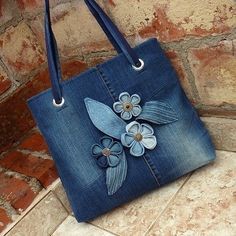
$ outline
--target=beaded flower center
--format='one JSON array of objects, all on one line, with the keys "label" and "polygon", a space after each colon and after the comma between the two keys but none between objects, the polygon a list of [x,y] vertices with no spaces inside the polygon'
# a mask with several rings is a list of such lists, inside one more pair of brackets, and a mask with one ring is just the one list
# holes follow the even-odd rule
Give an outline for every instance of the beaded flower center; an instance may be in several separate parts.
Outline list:
[{"label": "beaded flower center", "polygon": [[142,134],[140,133],[138,133],[134,135],[134,140],[138,142],[140,142],[143,138]]},{"label": "beaded flower center", "polygon": [[123,109],[126,111],[131,111],[133,109],[133,105],[130,103],[124,103],[123,105]]},{"label": "beaded flower center", "polygon": [[109,157],[111,153],[111,150],[109,148],[105,148],[102,150],[102,154],[107,157]]}]

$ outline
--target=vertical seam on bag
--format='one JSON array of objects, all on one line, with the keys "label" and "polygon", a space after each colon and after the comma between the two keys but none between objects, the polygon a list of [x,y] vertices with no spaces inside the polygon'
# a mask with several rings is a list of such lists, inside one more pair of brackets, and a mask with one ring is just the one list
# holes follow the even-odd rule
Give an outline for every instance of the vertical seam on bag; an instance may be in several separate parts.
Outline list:
[{"label": "vertical seam on bag", "polygon": [[[160,178],[159,172],[155,169],[157,168],[154,168],[154,165],[148,155],[144,155],[142,156],[144,160],[149,168],[152,174],[158,185],[159,186],[161,186],[159,181],[158,178]],[[151,164],[153,165],[151,166],[150,164]],[[148,158],[149,160],[146,159]],[[150,163],[148,162],[152,162]]]},{"label": "vertical seam on bag", "polygon": [[118,96],[116,95],[115,91],[112,87],[110,82],[107,77],[104,73],[100,68],[101,67],[97,66],[97,70],[99,77],[103,82],[109,93],[114,102],[117,100],[118,100]]}]

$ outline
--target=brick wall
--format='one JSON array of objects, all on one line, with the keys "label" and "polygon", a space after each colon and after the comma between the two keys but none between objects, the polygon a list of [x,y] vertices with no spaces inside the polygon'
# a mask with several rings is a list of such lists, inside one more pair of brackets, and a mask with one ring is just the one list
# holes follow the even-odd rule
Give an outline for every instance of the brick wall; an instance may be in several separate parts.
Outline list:
[{"label": "brick wall", "polygon": [[[131,44],[135,45],[150,37],[158,38],[179,75],[182,84],[188,96],[199,112],[211,133],[218,149],[235,151],[236,113],[236,2],[232,0],[189,0],[132,0],[128,1],[116,0],[99,0],[100,5],[105,9],[124,34]],[[43,139],[35,128],[35,124],[26,104],[26,99],[50,86],[48,76],[43,35],[43,0],[0,0],[0,140],[1,164],[0,183],[0,230],[13,219],[12,215],[17,215],[24,211],[41,189],[46,187],[57,178],[56,171]],[[53,28],[59,45],[63,75],[65,79],[79,73],[96,64],[105,61],[116,54],[109,42],[85,6],[82,0],[51,0]]]}]

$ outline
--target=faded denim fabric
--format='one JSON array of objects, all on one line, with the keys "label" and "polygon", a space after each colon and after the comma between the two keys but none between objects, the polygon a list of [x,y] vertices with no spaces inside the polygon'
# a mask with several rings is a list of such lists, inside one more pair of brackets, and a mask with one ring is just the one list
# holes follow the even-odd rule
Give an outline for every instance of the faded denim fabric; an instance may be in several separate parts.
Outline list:
[{"label": "faded denim fabric", "polygon": [[[53,98],[51,89],[31,98],[28,103],[40,130],[47,142],[73,210],[76,218],[79,222],[90,220],[106,212],[147,192],[160,187],[191,171],[209,163],[215,159],[215,151],[208,133],[193,107],[188,100],[178,81],[176,73],[169,62],[156,39],[150,39],[133,49],[145,63],[144,68],[139,71],[134,70],[127,60],[124,54],[120,54],[112,59],[69,80],[62,82],[62,91],[65,102],[62,107],[55,107],[52,102]],[[124,92],[131,94],[138,94],[141,99],[139,104],[142,108],[141,118],[137,121],[141,123],[156,122],[150,124],[154,131],[157,143],[153,150],[145,149],[145,154],[138,158],[131,155],[128,147],[124,147],[127,163],[127,175],[121,187],[112,196],[107,193],[105,170],[100,168],[96,160],[91,154],[91,147],[100,141],[104,134],[93,123],[89,116],[84,100],[88,98],[95,100],[112,108],[114,103],[119,101],[119,95]],[[108,127],[112,135],[117,132],[115,124]],[[97,118],[97,122],[103,121],[102,112]],[[140,119],[145,118],[144,122]]]}]

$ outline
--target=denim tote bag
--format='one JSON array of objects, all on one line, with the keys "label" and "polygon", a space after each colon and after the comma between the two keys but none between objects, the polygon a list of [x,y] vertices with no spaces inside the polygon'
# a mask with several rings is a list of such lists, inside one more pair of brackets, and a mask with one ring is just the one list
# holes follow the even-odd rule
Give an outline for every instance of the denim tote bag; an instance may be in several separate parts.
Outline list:
[{"label": "denim tote bag", "polygon": [[85,0],[85,2],[118,53],[115,57],[85,72],[66,81],[62,80],[56,41],[51,27],[49,7],[49,1],[46,0],[45,33],[48,63],[51,83],[51,88],[29,99],[28,104],[38,126],[48,145],[75,216],[79,222],[90,220],[149,191],[159,188],[185,174],[211,162],[215,159],[215,151],[208,133],[181,87],[175,71],[155,38],[149,39],[132,49],[128,43],[111,20],[94,0]]}]

